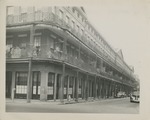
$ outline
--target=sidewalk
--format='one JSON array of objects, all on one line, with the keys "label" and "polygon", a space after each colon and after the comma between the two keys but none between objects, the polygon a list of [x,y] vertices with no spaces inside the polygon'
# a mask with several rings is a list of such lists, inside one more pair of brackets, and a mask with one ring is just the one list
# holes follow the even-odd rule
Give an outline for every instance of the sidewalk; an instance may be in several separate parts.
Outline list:
[{"label": "sidewalk", "polygon": [[59,105],[71,104],[86,103],[90,103],[91,101],[91,103],[95,102],[110,101],[114,100],[127,99],[127,97],[125,98],[110,98],[104,99],[106,98],[97,99],[93,100],[95,99],[91,98],[87,100],[82,99],[78,99],[78,102],[72,99],[69,103],[69,101],[66,100],[68,99],[64,99],[63,103],[62,104],[60,100],[53,101],[55,100],[48,100],[46,101],[34,100],[32,98],[30,103],[27,103],[27,100],[25,99],[14,99],[14,101],[12,101],[12,100],[7,98],[6,100],[6,104],[50,104]]}]

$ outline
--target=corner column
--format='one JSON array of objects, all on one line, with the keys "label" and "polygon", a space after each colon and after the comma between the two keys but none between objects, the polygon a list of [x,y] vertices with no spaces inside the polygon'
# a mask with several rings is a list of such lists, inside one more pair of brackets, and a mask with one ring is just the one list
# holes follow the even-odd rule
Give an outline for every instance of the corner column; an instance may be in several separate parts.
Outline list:
[{"label": "corner column", "polygon": [[65,72],[65,63],[63,63],[62,70],[62,74],[60,82],[60,86],[59,93],[60,102],[63,103],[64,101],[63,97],[64,99],[64,86]]},{"label": "corner column", "polygon": [[27,103],[30,103],[31,96],[32,84],[31,86],[32,82],[31,78],[32,74],[31,76],[32,72],[32,51],[34,38],[35,30],[35,25],[31,25],[33,26],[30,28],[30,45],[31,45],[29,49],[30,49],[30,53],[29,58],[30,56],[29,60],[29,64],[28,73],[27,88]]}]

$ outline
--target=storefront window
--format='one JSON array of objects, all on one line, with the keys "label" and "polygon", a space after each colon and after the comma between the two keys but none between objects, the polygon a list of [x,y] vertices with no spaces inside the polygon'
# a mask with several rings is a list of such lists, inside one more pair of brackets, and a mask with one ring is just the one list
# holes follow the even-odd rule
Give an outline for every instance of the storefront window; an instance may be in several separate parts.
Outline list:
[{"label": "storefront window", "polygon": [[55,78],[54,73],[49,73],[48,76],[48,86],[53,86],[54,82],[54,76]]},{"label": "storefront window", "polygon": [[[55,73],[49,73],[48,76],[48,85],[47,83],[48,87],[48,89],[47,87],[48,91],[47,89],[48,99],[52,99],[52,96],[54,93],[53,94],[54,90],[54,85],[55,77]],[[49,97],[49,95],[50,95],[50,96]]]},{"label": "storefront window", "polygon": [[27,79],[28,75],[27,72],[17,72],[16,75],[16,97],[19,98],[25,98],[27,93]]}]

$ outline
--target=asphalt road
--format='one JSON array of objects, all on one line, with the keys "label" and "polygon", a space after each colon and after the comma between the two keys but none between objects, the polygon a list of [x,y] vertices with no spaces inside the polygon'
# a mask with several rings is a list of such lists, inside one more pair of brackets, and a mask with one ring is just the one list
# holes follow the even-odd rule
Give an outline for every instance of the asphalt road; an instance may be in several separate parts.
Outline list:
[{"label": "asphalt road", "polygon": [[53,103],[55,102],[36,103],[16,103],[18,102],[12,103],[6,103],[6,112],[27,112],[44,113],[105,113],[118,114],[116,113],[125,114],[138,114],[139,112],[139,103],[130,103],[129,98],[122,98],[120,99],[112,99],[96,101],[92,102],[88,102],[72,104],[67,104],[63,105],[58,103],[59,102]]}]

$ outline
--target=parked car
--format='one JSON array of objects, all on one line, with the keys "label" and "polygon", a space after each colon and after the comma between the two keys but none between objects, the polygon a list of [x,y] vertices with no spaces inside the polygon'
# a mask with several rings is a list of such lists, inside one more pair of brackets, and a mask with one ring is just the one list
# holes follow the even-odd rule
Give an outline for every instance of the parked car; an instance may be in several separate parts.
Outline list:
[{"label": "parked car", "polygon": [[118,91],[116,98],[122,98],[126,97],[126,96],[125,92],[121,91],[119,93]]},{"label": "parked car", "polygon": [[135,102],[139,103],[140,101],[140,96],[139,91],[135,91],[131,93],[130,98],[130,102]]}]

